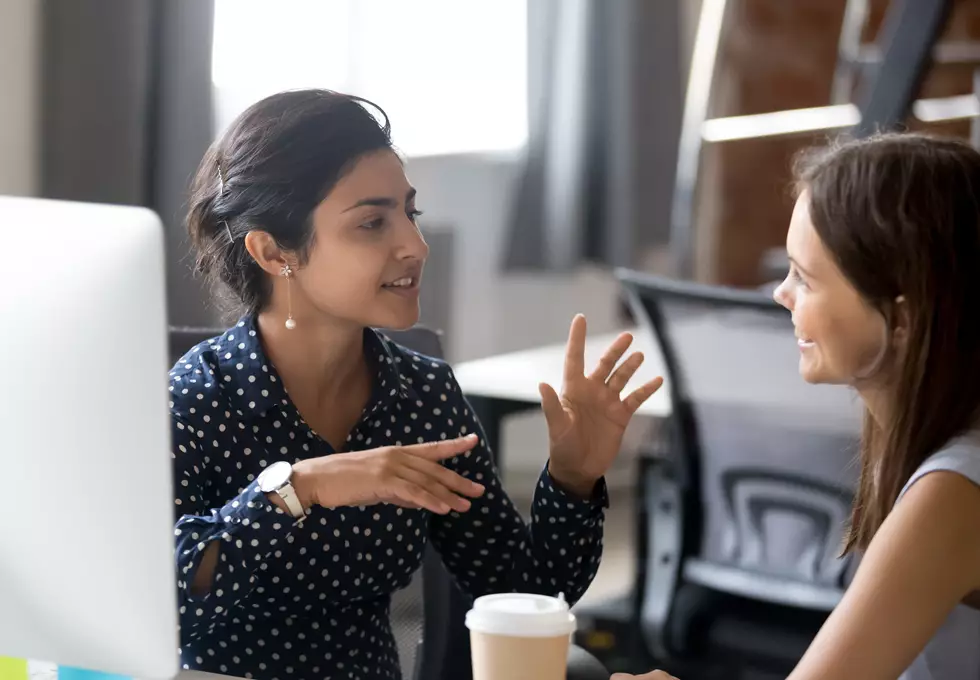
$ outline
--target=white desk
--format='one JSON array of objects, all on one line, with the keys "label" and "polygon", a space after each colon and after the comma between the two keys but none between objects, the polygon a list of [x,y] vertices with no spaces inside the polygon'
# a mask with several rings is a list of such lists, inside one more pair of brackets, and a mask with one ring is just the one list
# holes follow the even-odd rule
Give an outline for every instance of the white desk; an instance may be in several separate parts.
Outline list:
[{"label": "white desk", "polygon": [[[697,403],[729,406],[766,412],[783,421],[822,422],[822,428],[842,432],[858,432],[862,410],[855,395],[845,387],[807,385],[798,374],[799,351],[792,329],[786,323],[729,324],[723,316],[695,318],[675,323],[673,342],[689,356],[686,388],[691,399]],[[508,353],[458,364],[454,370],[463,391],[473,404],[491,443],[499,452],[501,421],[508,415],[541,404],[537,384],[548,381],[558,391],[562,381],[566,345],[562,343],[533,349]],[[648,330],[630,330],[635,335],[631,349],[643,351],[646,360],[624,391],[624,395],[647,381],[666,373],[659,344]],[[668,418],[672,413],[670,391],[666,385],[640,407],[638,414],[656,418]],[[589,336],[586,343],[585,369],[589,372],[618,333]]]},{"label": "white desk", "polygon": [[[541,403],[537,384],[544,382],[551,384],[559,392],[561,388],[566,346],[562,343],[528,350],[519,351],[461,363],[453,367],[456,377],[466,396],[522,402],[530,405]],[[635,337],[629,351],[642,351],[645,357],[644,363],[626,386],[624,395],[648,381],[664,374],[663,360],[658,345],[648,332],[631,330]],[[587,373],[596,365],[605,350],[620,333],[589,336],[586,343],[585,364]],[[671,415],[671,406],[667,389],[661,389],[643,404],[639,413],[662,418]]]}]

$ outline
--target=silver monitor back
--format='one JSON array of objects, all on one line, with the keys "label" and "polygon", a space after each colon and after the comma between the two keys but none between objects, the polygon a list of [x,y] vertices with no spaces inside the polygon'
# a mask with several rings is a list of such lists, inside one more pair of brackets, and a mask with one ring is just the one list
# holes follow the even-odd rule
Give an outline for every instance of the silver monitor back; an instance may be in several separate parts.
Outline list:
[{"label": "silver monitor back", "polygon": [[0,274],[0,483],[0,655],[28,658],[154,680],[173,677],[178,669],[170,440],[166,393],[167,357],[163,227],[156,215],[147,209],[0,196],[0,239],[7,253]]}]

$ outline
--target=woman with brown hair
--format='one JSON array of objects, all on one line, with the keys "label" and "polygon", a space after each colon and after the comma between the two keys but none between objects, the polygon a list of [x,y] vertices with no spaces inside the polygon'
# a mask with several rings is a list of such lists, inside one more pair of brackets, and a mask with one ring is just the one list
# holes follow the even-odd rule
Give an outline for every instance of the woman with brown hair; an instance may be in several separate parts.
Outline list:
[{"label": "woman with brown hair", "polygon": [[[980,572],[980,196],[980,152],[958,141],[905,133],[849,142],[804,155],[797,166],[798,197],[786,240],[792,270],[774,297],[791,311],[800,349],[800,372],[805,381],[853,386],[867,406],[861,453],[861,476],[845,551],[864,550],[863,561],[850,587],[792,674],[790,680],[857,678],[864,680],[945,680],[980,677]],[[641,680],[667,678],[657,671]]]}]

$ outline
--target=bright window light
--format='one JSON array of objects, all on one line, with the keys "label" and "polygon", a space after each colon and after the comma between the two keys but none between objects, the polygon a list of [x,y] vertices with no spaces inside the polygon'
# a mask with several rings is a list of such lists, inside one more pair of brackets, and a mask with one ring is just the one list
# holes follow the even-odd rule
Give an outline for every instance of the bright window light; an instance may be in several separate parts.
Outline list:
[{"label": "bright window light", "polygon": [[701,130],[702,140],[709,142],[717,142],[747,139],[850,127],[860,122],[860,113],[856,106],[849,104],[836,105],[712,119],[704,122]]},{"label": "bright window light", "polygon": [[391,118],[395,146],[408,156],[517,150],[527,142],[527,0],[268,0],[216,0],[212,77],[215,90],[216,128],[222,131],[248,104],[280,90],[307,87],[322,87],[355,94],[377,103]]}]

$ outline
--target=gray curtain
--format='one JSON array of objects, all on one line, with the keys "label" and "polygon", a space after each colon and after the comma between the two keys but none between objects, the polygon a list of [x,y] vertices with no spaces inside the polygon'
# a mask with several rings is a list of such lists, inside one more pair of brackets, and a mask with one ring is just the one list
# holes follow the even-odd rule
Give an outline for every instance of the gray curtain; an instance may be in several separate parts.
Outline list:
[{"label": "gray curtain", "polygon": [[529,74],[529,140],[506,244],[504,266],[506,270],[568,270],[586,261],[609,266],[637,266],[648,249],[665,243],[669,233],[669,214],[683,101],[681,0],[530,0],[528,22]]},{"label": "gray curtain", "polygon": [[191,275],[187,246],[182,227],[189,180],[213,136],[211,61],[213,6],[212,0],[43,0],[41,38],[42,72],[41,105],[42,116],[41,195],[51,198],[146,206],[158,212],[167,230],[168,307],[172,325],[206,325],[213,321],[199,284]]}]

